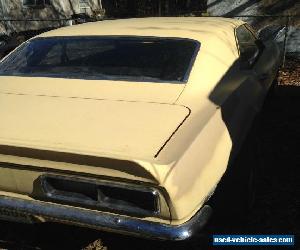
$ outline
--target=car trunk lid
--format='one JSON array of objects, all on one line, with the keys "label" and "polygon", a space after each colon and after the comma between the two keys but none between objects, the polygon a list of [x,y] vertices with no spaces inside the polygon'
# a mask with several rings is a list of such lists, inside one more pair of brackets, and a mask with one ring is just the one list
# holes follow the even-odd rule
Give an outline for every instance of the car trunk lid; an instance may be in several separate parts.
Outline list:
[{"label": "car trunk lid", "polygon": [[172,134],[189,114],[189,110],[182,106],[168,104],[118,100],[111,100],[77,97],[35,95],[27,93],[11,93],[0,93],[0,115],[2,119],[0,126],[0,145],[4,145],[63,152],[69,152],[78,154],[98,156],[105,156],[118,158],[153,159],[155,155]]}]

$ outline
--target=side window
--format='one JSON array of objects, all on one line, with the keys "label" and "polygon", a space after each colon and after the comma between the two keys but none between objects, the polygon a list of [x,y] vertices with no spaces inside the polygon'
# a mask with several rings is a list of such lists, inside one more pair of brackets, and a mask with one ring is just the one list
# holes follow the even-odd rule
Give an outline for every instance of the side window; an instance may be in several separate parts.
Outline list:
[{"label": "side window", "polygon": [[258,35],[256,31],[255,32],[254,28],[247,24],[243,25],[249,30],[256,39],[258,39]]},{"label": "side window", "polygon": [[62,44],[60,44],[58,43],[51,47],[49,51],[47,53],[39,63],[40,66],[55,65],[60,65],[62,62],[62,52],[63,48]]},{"label": "side window", "polygon": [[261,49],[257,39],[244,25],[239,27],[236,30],[236,34],[240,56],[241,61],[243,69],[250,69],[254,64],[258,58],[260,54]]}]

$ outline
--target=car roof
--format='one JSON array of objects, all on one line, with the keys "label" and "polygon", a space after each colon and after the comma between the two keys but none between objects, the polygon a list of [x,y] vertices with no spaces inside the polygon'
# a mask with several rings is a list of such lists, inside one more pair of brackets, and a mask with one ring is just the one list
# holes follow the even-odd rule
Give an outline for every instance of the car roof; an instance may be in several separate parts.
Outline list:
[{"label": "car roof", "polygon": [[[186,85],[184,91],[180,90],[180,95],[175,102],[184,106],[188,106],[194,102],[191,97],[195,98],[196,107],[199,101],[198,96],[194,93],[199,93],[206,99],[210,92],[214,89],[215,85],[224,75],[239,56],[239,52],[235,35],[235,28],[246,23],[241,20],[217,17],[156,17],[152,18],[138,18],[100,21],[65,27],[47,32],[40,35],[39,37],[85,36],[136,36],[173,37],[193,39],[200,42],[200,49],[196,57],[193,65]],[[168,89],[165,93],[172,90],[177,87],[180,88],[180,84],[168,84]],[[162,87],[166,84],[158,84]],[[121,84],[117,86],[125,86]]]},{"label": "car roof", "polygon": [[79,25],[69,26],[47,32],[40,35],[39,37],[66,36],[93,36],[110,35],[114,36],[118,35],[131,36],[147,36],[170,37],[188,38],[202,41],[211,36],[216,35],[226,35],[226,33],[231,33],[238,26],[243,24],[244,22],[240,20],[220,17],[153,17],[149,18],[137,18],[127,19],[109,20],[87,23]]}]

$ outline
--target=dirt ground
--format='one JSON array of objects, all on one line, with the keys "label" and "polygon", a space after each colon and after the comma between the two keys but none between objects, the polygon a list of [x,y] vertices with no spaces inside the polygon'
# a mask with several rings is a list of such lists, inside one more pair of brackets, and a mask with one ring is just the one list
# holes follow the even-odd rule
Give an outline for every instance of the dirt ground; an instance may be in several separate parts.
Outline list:
[{"label": "dirt ground", "polygon": [[[262,113],[262,122],[258,132],[260,140],[260,167],[257,174],[257,195],[254,209],[249,213],[245,223],[228,228],[228,233],[275,234],[289,234],[300,235],[299,226],[296,221],[299,216],[300,200],[300,154],[299,150],[300,134],[300,86],[299,73],[300,69],[299,65],[290,64],[287,68],[281,71],[279,75],[279,85],[275,87],[274,91],[266,100]],[[153,249],[157,250],[204,249],[214,249],[210,246],[211,234],[207,243],[193,242],[175,243],[157,242],[110,234],[81,228],[55,224],[35,225],[29,225],[4,222],[0,222],[0,249],[77,249],[100,250],[136,250],[140,249],[147,250]],[[262,247],[254,249],[277,249],[273,247]]]},{"label": "dirt ground", "polygon": [[279,72],[278,81],[279,85],[285,85],[300,86],[300,59],[288,58],[287,59],[285,65],[285,67],[281,70]]}]

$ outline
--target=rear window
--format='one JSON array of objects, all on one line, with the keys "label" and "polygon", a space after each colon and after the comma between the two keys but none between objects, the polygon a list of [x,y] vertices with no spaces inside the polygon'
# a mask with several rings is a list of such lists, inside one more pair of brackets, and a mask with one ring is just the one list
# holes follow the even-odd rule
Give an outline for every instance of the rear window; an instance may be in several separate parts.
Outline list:
[{"label": "rear window", "polygon": [[185,82],[188,78],[192,64],[199,47],[199,43],[195,40],[174,38],[132,37],[51,37],[47,38],[36,38],[26,43],[0,63],[0,75],[25,76],[33,76],[67,78],[92,79],[129,80],[169,82]]}]

